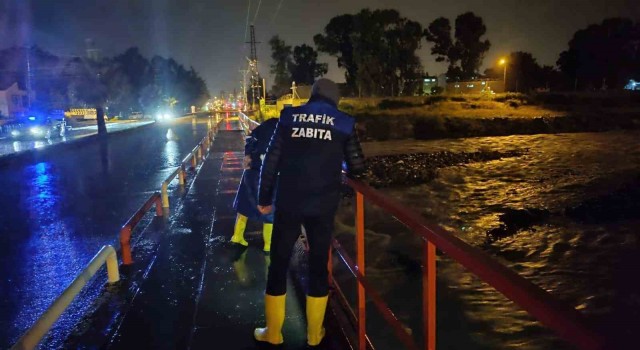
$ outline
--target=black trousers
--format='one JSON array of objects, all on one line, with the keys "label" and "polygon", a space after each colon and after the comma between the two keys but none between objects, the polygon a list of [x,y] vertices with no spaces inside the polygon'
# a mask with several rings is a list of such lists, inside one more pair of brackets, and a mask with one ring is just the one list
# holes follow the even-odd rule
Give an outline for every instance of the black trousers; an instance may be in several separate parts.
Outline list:
[{"label": "black trousers", "polygon": [[271,263],[269,267],[266,293],[275,296],[286,294],[287,273],[293,248],[301,232],[301,225],[304,225],[309,245],[309,286],[308,295],[314,297],[323,297],[328,295],[328,254],[334,227],[335,211],[326,214],[310,216],[294,213],[288,213],[283,210],[276,210],[275,214],[271,248]]}]

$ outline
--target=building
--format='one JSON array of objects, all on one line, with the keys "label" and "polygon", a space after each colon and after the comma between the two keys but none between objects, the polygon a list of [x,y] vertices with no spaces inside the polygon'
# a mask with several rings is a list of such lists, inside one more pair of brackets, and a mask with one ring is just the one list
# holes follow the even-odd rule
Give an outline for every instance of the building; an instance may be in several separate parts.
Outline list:
[{"label": "building", "polygon": [[422,85],[422,89],[423,95],[428,95],[432,94],[435,90],[434,90],[438,85],[438,77],[434,76],[427,76],[423,77]]},{"label": "building", "polygon": [[504,82],[501,80],[487,80],[474,80],[470,81],[450,82],[446,82],[446,93],[451,94],[470,94],[493,93],[501,93],[505,91],[504,86]]},{"label": "building", "polygon": [[7,84],[2,85],[0,82],[0,116],[3,118],[15,118],[28,112],[29,102],[27,91],[21,89],[18,84],[18,83],[14,82],[10,84]]}]

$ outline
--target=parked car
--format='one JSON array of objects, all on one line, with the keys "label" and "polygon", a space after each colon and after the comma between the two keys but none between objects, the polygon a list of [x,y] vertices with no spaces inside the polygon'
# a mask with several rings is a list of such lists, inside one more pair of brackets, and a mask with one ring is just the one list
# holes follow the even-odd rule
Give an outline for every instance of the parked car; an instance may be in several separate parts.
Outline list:
[{"label": "parked car", "polygon": [[30,140],[49,139],[61,137],[64,137],[70,128],[67,124],[65,119],[54,119],[47,117],[31,115],[27,117],[15,124],[10,133],[12,138],[19,140]]}]

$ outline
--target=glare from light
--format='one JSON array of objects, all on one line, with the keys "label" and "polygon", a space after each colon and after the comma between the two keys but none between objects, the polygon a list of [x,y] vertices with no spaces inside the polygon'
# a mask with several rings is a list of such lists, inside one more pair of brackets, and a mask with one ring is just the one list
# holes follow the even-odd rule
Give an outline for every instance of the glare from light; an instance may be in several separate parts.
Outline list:
[{"label": "glare from light", "polygon": [[36,117],[32,116],[31,115],[28,119],[31,121],[35,121],[36,119]]},{"label": "glare from light", "polygon": [[29,129],[29,130],[32,135],[39,136],[43,134],[43,130],[41,128],[37,127],[33,127]]},{"label": "glare from light", "polygon": [[11,133],[11,135],[15,137],[20,136],[21,132],[20,134],[20,131],[16,130],[12,130]]},{"label": "glare from light", "polygon": [[500,59],[499,64],[501,65],[505,65],[507,61],[505,60],[507,59],[504,58]]}]

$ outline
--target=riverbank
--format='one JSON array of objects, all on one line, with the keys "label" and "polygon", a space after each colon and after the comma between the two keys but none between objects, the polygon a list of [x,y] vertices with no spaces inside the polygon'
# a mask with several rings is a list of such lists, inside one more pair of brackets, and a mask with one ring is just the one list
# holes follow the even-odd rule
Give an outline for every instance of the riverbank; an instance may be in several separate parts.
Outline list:
[{"label": "riverbank", "polygon": [[[552,135],[521,135],[425,141],[411,140],[362,143],[370,173],[378,167],[386,167],[388,183],[381,183],[374,177],[372,183],[389,195],[466,242],[483,250],[531,281],[582,312],[591,324],[616,342],[610,348],[625,348],[640,328],[637,318],[640,308],[640,284],[629,282],[629,276],[638,275],[640,248],[637,230],[640,198],[640,165],[639,130],[589,133],[571,133]],[[438,336],[457,348],[490,349],[564,349],[568,347],[493,289],[488,287],[444,255],[438,255],[438,310],[446,309],[448,313],[439,313],[438,325],[452,325]],[[420,330],[422,319],[414,311],[421,303],[421,270],[423,241],[391,216],[375,206],[367,206],[365,213],[367,276],[408,329]],[[346,250],[354,251],[353,206],[344,204],[337,215],[336,236]],[[406,179],[417,178],[428,174],[414,184]]]},{"label": "riverbank", "polygon": [[503,94],[492,96],[439,96],[384,99],[346,99],[341,102],[341,108],[356,117],[362,140],[375,141],[414,139],[419,140],[474,137],[589,132],[636,129],[640,129],[640,94],[594,95],[566,94],[541,94],[537,95]]}]

